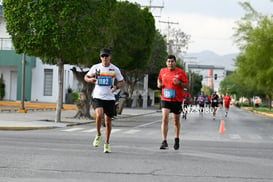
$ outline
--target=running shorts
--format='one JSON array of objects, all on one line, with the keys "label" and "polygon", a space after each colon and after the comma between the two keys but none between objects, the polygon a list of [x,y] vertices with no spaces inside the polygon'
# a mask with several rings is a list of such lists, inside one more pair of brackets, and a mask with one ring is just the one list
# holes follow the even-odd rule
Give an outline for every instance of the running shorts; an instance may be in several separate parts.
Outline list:
[{"label": "running shorts", "polygon": [[103,100],[94,98],[92,101],[92,104],[94,109],[102,107],[104,111],[104,112],[107,116],[112,118],[113,116],[114,118],[115,110],[115,101],[113,100]]},{"label": "running shorts", "polygon": [[170,110],[170,112],[176,114],[180,114],[182,111],[182,102],[178,102],[166,101],[162,100],[161,103],[161,108],[171,109]]}]

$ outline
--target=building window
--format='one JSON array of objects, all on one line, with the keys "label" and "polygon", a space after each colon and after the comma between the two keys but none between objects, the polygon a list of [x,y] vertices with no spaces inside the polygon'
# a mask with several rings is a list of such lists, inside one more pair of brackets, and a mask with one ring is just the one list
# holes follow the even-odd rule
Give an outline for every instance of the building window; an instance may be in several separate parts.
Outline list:
[{"label": "building window", "polygon": [[52,96],[53,78],[53,70],[51,69],[44,69],[44,96]]}]

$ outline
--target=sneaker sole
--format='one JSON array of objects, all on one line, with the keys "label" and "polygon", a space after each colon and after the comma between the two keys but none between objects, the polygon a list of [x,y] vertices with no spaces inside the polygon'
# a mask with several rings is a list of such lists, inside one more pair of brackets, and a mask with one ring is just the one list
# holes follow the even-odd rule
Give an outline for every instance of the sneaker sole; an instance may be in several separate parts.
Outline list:
[{"label": "sneaker sole", "polygon": [[160,147],[161,151],[162,150],[168,149],[168,147]]}]

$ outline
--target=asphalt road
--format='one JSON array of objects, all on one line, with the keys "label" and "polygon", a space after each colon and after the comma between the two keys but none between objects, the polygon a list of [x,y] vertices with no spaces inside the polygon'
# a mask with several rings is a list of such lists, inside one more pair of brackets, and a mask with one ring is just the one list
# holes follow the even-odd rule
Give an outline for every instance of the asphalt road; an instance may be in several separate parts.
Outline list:
[{"label": "asphalt road", "polygon": [[[190,113],[187,120],[182,120],[181,137],[181,147],[177,152],[173,148],[173,140],[174,136],[173,125],[170,120],[168,138],[169,150],[159,150],[161,139],[161,112],[147,115],[114,120],[111,141],[112,153],[108,154],[103,153],[103,145],[97,148],[90,146],[95,135],[95,124],[80,125],[71,127],[45,130],[11,131],[0,131],[0,182],[35,182],[50,181],[54,182],[95,181],[106,181],[129,182],[141,181],[146,182],[157,181],[210,182],[269,182],[273,181],[273,119],[260,116],[232,107],[227,119],[221,109],[217,114],[216,120],[212,120],[212,113],[201,114],[197,112]],[[220,120],[224,121],[225,134],[218,134]]]}]

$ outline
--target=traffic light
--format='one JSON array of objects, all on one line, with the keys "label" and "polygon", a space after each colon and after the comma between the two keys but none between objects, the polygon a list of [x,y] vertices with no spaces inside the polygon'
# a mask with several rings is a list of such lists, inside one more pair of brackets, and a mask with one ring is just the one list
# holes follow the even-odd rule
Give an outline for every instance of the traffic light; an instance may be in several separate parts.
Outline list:
[{"label": "traffic light", "polygon": [[214,74],[214,79],[217,80],[217,74]]},{"label": "traffic light", "polygon": [[203,75],[200,75],[201,82],[203,79]]}]

